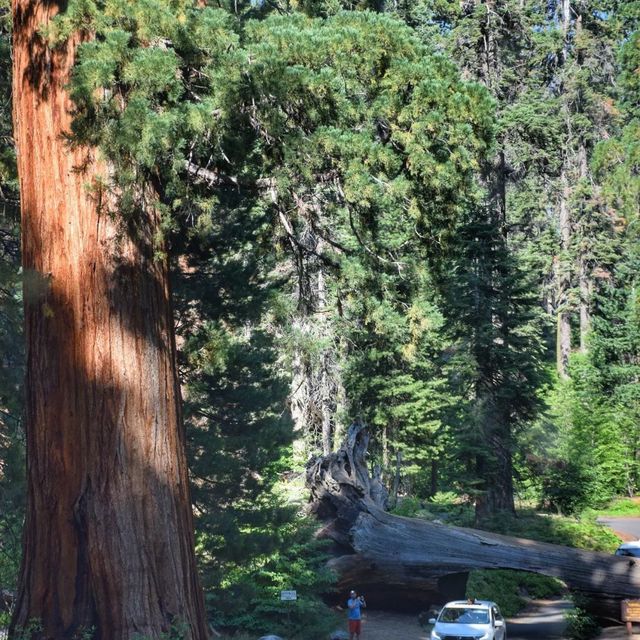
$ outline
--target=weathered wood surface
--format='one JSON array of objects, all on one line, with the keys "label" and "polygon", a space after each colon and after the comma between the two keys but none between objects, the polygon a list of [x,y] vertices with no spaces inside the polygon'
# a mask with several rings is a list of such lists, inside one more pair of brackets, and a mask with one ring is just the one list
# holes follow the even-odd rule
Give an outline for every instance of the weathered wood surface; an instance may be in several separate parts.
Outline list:
[{"label": "weathered wood surface", "polygon": [[392,515],[382,509],[379,500],[372,499],[372,484],[366,471],[365,458],[368,437],[363,427],[352,425],[345,447],[332,455],[314,460],[308,466],[307,479],[312,495],[312,509],[325,525],[321,535],[335,541],[335,556],[329,563],[339,576],[339,589],[346,590],[354,586],[366,594],[369,602],[390,605],[416,606],[463,596],[467,572],[476,569],[517,569],[559,578],[571,589],[590,597],[592,610],[600,615],[619,619],[620,601],[640,594],[640,564],[637,560],[494,534],[474,529],[456,527]]}]

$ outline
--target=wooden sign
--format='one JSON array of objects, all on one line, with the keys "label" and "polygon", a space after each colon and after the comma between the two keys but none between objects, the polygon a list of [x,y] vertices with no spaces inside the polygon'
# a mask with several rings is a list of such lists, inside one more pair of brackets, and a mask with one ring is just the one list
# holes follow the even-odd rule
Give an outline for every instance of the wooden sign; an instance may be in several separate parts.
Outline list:
[{"label": "wooden sign", "polygon": [[621,615],[622,621],[629,622],[640,622],[640,600],[627,600],[629,599],[621,601]]},{"label": "wooden sign", "polygon": [[297,592],[294,590],[284,590],[280,592],[280,597],[281,601],[293,601],[297,600]]}]

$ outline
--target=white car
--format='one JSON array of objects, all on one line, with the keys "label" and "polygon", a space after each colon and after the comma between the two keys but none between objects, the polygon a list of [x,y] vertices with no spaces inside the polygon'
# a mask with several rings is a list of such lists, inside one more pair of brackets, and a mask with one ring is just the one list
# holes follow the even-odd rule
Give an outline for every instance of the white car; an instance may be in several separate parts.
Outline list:
[{"label": "white car", "polygon": [[640,557],[640,541],[634,541],[630,542],[622,543],[615,552],[615,555],[620,556]]},{"label": "white car", "polygon": [[481,600],[464,600],[448,602],[442,609],[437,618],[428,621],[435,626],[431,632],[431,640],[506,640],[506,625],[497,605],[493,602]]}]

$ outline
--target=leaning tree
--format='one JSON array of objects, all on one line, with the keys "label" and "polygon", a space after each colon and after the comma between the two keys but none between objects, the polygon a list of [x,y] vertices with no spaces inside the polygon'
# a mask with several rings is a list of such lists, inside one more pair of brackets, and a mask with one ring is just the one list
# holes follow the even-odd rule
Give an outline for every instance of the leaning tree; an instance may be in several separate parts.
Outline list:
[{"label": "leaning tree", "polygon": [[46,37],[63,3],[38,0],[13,0],[13,74],[14,121],[21,195],[25,326],[27,346],[26,403],[28,502],[24,540],[24,554],[11,637],[32,637],[54,639],[79,637],[85,632],[103,640],[164,637],[178,628],[184,638],[204,640],[207,636],[203,599],[195,565],[191,508],[185,457],[167,264],[158,238],[159,218],[153,191],[141,194],[139,211],[124,224],[114,212],[116,198],[108,188],[113,170],[90,145],[68,143],[74,107],[67,88],[78,45],[92,36],[78,28],[52,45]]}]

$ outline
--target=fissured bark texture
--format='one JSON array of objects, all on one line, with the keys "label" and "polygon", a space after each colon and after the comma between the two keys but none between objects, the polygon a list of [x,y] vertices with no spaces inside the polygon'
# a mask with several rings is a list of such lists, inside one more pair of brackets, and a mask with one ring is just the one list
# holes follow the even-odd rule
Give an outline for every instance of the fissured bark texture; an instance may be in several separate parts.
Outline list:
[{"label": "fissured bark texture", "polygon": [[24,541],[24,556],[12,633],[29,626],[40,628],[31,637],[58,640],[86,635],[99,640],[154,638],[185,625],[184,638],[203,640],[207,637],[203,599],[195,566],[193,531],[176,369],[175,346],[166,261],[158,258],[151,241],[158,220],[151,207],[137,223],[135,233],[128,232],[106,207],[99,185],[109,171],[91,148],[71,148],[66,141],[73,106],[65,89],[80,34],[52,51],[38,34],[61,8],[58,2],[13,0],[14,30],[13,98],[21,194],[27,352],[26,409],[29,496]]}]

